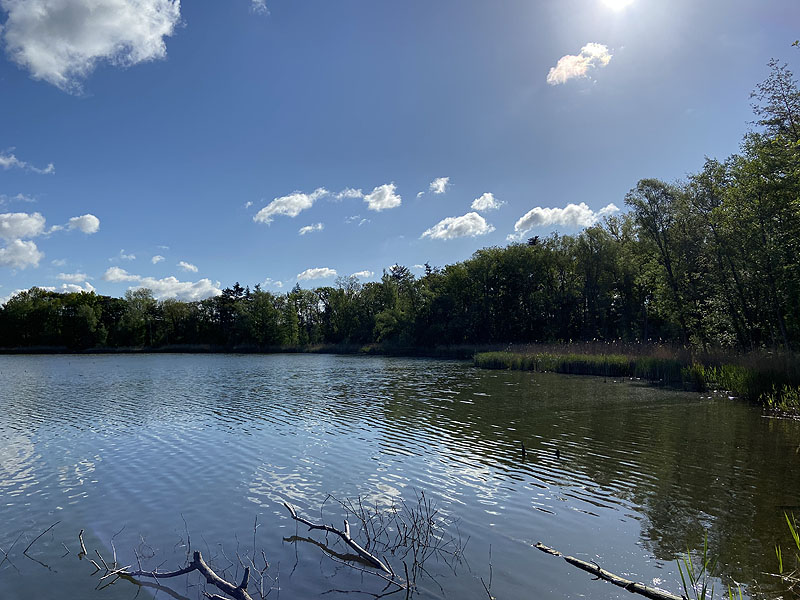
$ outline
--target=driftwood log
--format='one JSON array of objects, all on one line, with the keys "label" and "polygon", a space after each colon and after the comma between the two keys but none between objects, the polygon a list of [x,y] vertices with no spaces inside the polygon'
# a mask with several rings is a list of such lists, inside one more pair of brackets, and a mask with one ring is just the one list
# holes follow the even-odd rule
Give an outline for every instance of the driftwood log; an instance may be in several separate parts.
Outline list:
[{"label": "driftwood log", "polygon": [[394,576],[394,572],[382,561],[359,545],[350,535],[350,527],[347,520],[344,521],[344,531],[339,530],[331,526],[320,524],[315,524],[304,518],[299,516],[294,508],[289,503],[283,503],[294,520],[307,526],[310,530],[322,530],[337,535],[365,562],[369,565],[378,569],[389,575]]},{"label": "driftwood log", "polygon": [[571,556],[568,556],[539,542],[534,546],[538,549],[550,555],[563,557],[565,561],[574,566],[622,588],[630,592],[642,595],[653,600],[688,600],[683,596],[679,596],[636,582],[628,580],[603,569],[597,564],[584,561]]}]

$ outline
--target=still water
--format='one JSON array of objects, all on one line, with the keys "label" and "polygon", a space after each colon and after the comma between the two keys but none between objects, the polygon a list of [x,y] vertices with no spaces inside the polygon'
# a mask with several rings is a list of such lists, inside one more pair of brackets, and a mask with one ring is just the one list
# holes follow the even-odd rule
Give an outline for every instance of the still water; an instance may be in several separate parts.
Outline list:
[{"label": "still water", "polygon": [[[531,547],[539,541],[633,579],[681,593],[675,559],[683,550],[701,548],[705,534],[723,580],[747,583],[749,593],[774,590],[775,541],[789,542],[782,513],[787,510],[800,514],[800,423],[764,418],[757,409],[723,397],[707,397],[603,378],[477,370],[468,363],[419,359],[317,355],[126,355],[122,356],[0,356],[0,550],[0,598],[95,598],[99,600],[170,597],[123,581],[97,591],[98,577],[86,560],[78,561],[78,531],[83,528],[87,547],[109,557],[112,537],[120,565],[136,564],[134,549],[148,560],[147,568],[173,569],[182,566],[188,542],[223,569],[236,561],[235,554],[251,554],[254,545],[268,556],[272,598],[344,597],[338,590],[380,591],[384,582],[330,560],[316,545],[283,541],[299,531],[281,504],[288,500],[305,516],[340,526],[342,515],[327,497],[357,498],[384,508],[423,493],[437,504],[442,525],[465,545],[463,560],[453,569],[439,560],[425,565],[434,579],[422,577],[417,598],[487,598],[481,578],[497,598],[632,598],[627,594]],[[176,597],[201,598],[197,578],[170,581]],[[59,524],[34,543],[27,558],[21,551],[40,533],[59,520]]]}]

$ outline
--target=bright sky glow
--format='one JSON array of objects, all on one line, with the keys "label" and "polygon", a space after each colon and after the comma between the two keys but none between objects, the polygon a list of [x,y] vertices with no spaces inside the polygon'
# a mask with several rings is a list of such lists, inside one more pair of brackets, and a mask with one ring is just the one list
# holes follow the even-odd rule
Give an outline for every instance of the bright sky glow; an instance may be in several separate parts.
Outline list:
[{"label": "bright sky glow", "polygon": [[633,4],[634,0],[603,0],[603,3],[610,8],[616,11],[622,10],[632,4]]},{"label": "bright sky glow", "polygon": [[171,0],[0,0],[0,301],[34,285],[64,291],[87,290],[121,297],[130,287],[151,287],[159,298],[201,299],[237,282],[281,293],[295,286],[334,285],[337,277],[354,273],[363,281],[378,280],[388,264],[441,266],[466,259],[478,249],[556,232],[575,233],[624,207],[624,195],[643,177],[677,180],[702,167],[705,156],[723,159],[736,151],[752,117],[749,93],[768,74],[767,61],[775,56],[800,75],[800,50],[792,47],[800,17],[798,0],[671,0],[563,0],[544,2],[465,3],[461,0],[368,1],[300,3],[289,0],[194,2]]}]

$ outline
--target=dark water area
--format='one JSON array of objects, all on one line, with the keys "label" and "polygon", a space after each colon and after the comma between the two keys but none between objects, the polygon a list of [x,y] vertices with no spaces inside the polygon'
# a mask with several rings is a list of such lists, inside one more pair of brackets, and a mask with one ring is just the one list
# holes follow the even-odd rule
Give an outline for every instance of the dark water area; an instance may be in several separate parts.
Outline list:
[{"label": "dark water area", "polygon": [[[774,543],[789,541],[783,511],[800,512],[800,423],[764,418],[759,409],[737,401],[655,388],[645,384],[592,377],[477,370],[468,363],[425,359],[320,355],[166,355],[0,356],[0,561],[0,598],[154,598],[154,591],[122,581],[99,591],[90,565],[77,559],[79,529],[84,529],[87,546],[110,556],[112,536],[120,565],[137,564],[133,549],[153,557],[148,567],[177,568],[184,563],[188,531],[192,546],[224,568],[227,557],[252,549],[254,519],[258,519],[256,544],[269,558],[274,598],[315,598],[331,590],[381,591],[383,582],[330,560],[316,545],[284,542],[298,530],[281,503],[289,501],[310,518],[341,522],[328,496],[356,498],[384,508],[423,492],[436,503],[443,523],[466,542],[464,561],[453,570],[442,562],[426,565],[434,579],[421,579],[417,598],[486,598],[482,577],[497,598],[631,598],[629,594],[532,548],[537,540],[632,579],[681,593],[675,558],[687,549],[701,549],[705,534],[723,582],[743,582],[748,593],[776,591]],[[169,584],[184,598],[202,597],[197,578],[184,577]],[[29,553],[46,566],[21,555],[33,538],[56,521],[61,522],[33,545]]]}]

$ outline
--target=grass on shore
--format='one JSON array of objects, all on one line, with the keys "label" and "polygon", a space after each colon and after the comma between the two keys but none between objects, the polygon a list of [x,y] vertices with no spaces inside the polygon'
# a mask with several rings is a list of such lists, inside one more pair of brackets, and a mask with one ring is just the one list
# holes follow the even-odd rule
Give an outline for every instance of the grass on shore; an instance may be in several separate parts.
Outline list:
[{"label": "grass on shore", "polygon": [[776,412],[800,413],[800,356],[792,354],[754,353],[735,355],[721,352],[694,354],[685,350],[661,346],[623,346],[599,344],[554,346],[529,346],[509,349],[505,351],[477,353],[474,358],[475,365],[482,368],[524,370],[625,378],[637,378],[696,391],[723,390],[734,396],[757,402]]}]

